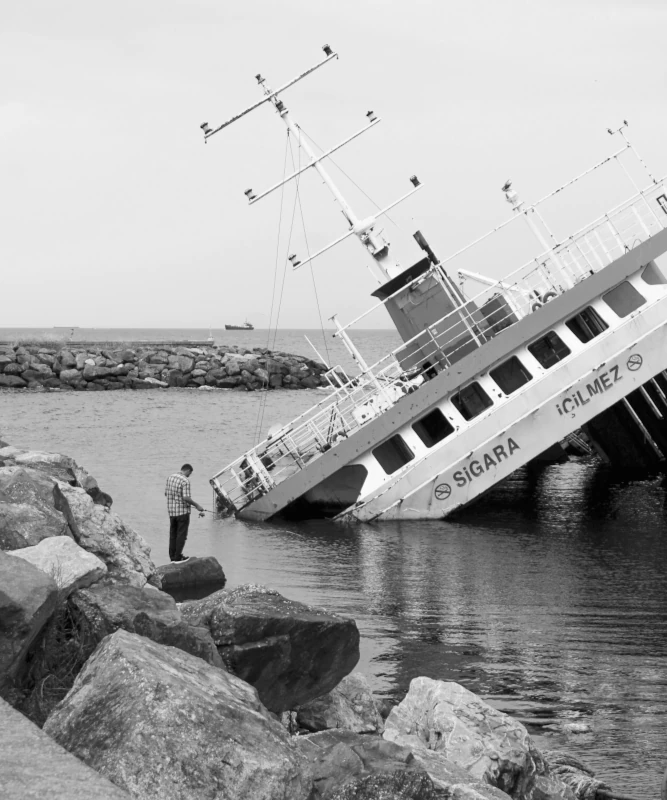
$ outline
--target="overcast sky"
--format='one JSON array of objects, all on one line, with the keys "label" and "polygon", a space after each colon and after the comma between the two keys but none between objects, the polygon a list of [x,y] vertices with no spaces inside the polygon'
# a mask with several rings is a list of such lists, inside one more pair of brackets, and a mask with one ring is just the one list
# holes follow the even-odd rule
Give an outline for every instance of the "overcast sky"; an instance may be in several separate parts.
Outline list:
[{"label": "overcast sky", "polygon": [[[284,94],[296,122],[325,149],[363,127],[369,108],[383,118],[381,124],[335,155],[335,160],[374,201],[384,206],[406,192],[414,172],[425,187],[397,210],[385,229],[404,267],[421,257],[410,235],[420,227],[441,258],[506,219],[510,211],[498,189],[509,175],[526,200],[536,199],[614,150],[617,145],[605,131],[627,119],[638,150],[659,176],[667,171],[666,57],[667,5],[663,0],[482,0],[438,1],[306,0],[258,1],[96,0],[24,0],[3,5],[0,39],[0,298],[0,326],[207,327],[250,318],[258,328],[268,326],[275,269],[280,287],[295,199],[292,189],[284,194],[281,242],[279,248],[280,192],[249,208],[243,193],[248,186],[258,191],[278,181],[292,158],[281,121],[267,104],[203,144],[200,123],[217,124],[262,97],[253,76],[260,71],[275,88],[322,58],[321,46],[328,42],[341,56]],[[318,327],[313,274],[325,319],[336,312],[344,322],[365,310],[374,286],[363,249],[351,239],[316,261],[313,268],[286,272],[279,323],[281,327]],[[297,208],[290,250],[303,257],[345,232],[345,222],[316,175],[308,173],[300,183],[307,242]],[[373,211],[370,203],[342,175],[340,185],[361,217]],[[374,315],[372,325],[388,325],[385,317]]]}]

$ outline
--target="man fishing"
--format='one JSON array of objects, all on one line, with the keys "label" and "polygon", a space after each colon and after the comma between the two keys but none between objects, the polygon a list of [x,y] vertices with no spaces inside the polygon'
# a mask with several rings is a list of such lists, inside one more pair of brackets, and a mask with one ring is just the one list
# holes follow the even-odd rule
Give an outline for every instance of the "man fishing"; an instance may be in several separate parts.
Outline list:
[{"label": "man fishing", "polygon": [[181,467],[180,472],[172,474],[167,478],[165,492],[170,523],[169,554],[171,562],[184,562],[190,559],[182,553],[187,538],[190,519],[191,507],[193,506],[199,511],[200,517],[204,515],[204,508],[191,498],[191,490],[189,478],[193,471],[193,467],[187,463]]}]

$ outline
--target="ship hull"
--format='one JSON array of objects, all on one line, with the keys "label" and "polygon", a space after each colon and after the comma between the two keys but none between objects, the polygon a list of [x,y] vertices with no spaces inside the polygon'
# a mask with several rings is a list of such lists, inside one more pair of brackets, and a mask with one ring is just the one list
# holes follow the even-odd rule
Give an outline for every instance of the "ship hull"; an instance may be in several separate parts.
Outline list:
[{"label": "ship hull", "polygon": [[[356,505],[335,517],[340,521],[440,519],[467,505],[540,454],[550,442],[561,440],[627,396],[667,368],[667,297],[607,335],[534,385],[529,387],[450,442],[445,443],[420,461],[407,467],[392,481],[378,487],[376,491],[360,498]],[[667,404],[655,411],[667,417]],[[368,463],[366,458],[356,463]]]}]

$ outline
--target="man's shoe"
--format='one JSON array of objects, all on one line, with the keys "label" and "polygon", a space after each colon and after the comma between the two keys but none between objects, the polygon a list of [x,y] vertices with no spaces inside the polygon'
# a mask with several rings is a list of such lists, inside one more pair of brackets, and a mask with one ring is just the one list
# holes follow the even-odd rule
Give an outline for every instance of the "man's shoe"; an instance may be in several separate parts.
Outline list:
[{"label": "man's shoe", "polygon": [[187,561],[191,558],[188,556],[182,555],[178,560],[178,562],[182,563]]}]

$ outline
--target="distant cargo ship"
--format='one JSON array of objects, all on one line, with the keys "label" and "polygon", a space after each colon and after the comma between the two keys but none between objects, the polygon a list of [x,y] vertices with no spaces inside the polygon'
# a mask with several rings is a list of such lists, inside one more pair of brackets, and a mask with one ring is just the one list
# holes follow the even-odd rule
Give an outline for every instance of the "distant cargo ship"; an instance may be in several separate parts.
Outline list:
[{"label": "distant cargo ship", "polygon": [[242,325],[232,325],[226,324],[225,327],[226,330],[254,330],[254,326],[246,320]]}]

